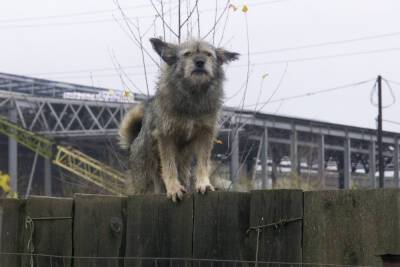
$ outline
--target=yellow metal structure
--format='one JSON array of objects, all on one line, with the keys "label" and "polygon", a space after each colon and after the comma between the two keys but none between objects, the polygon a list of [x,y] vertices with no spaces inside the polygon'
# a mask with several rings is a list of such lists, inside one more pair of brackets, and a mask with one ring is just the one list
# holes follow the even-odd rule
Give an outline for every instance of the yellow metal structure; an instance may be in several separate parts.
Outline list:
[{"label": "yellow metal structure", "polygon": [[117,194],[121,194],[124,185],[124,181],[121,173],[111,168],[79,151],[75,149],[57,146],[57,151],[53,163],[83,178],[112,193]]},{"label": "yellow metal structure", "polygon": [[55,158],[53,159],[53,145],[55,144],[52,140],[27,130],[1,116],[0,117],[0,132],[14,139],[19,143],[36,152],[45,158],[52,159],[54,164],[71,172],[89,182],[93,183],[111,193],[121,195],[123,191],[124,182],[122,173],[106,165],[75,149],[62,146],[56,145]]},{"label": "yellow metal structure", "polygon": [[0,132],[14,139],[19,143],[36,152],[40,155],[46,158],[52,158],[52,147],[54,142],[49,139],[25,129],[12,122],[1,116],[0,117]]}]

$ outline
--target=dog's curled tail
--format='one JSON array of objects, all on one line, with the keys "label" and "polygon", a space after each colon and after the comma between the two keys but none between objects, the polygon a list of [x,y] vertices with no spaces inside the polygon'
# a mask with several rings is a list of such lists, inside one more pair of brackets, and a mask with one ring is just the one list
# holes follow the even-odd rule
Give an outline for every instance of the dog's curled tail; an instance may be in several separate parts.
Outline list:
[{"label": "dog's curled tail", "polygon": [[129,149],[131,144],[138,135],[140,131],[142,126],[142,122],[144,114],[144,105],[141,103],[136,105],[127,112],[124,117],[120,125],[119,130],[119,144],[121,148],[125,149]]}]

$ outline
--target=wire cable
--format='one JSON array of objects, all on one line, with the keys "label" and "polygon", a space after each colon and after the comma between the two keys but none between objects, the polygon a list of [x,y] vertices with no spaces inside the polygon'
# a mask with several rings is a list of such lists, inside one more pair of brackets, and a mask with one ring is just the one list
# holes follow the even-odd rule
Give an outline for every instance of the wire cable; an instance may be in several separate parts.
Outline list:
[{"label": "wire cable", "polygon": [[395,125],[399,125],[400,127],[400,122],[391,120],[383,119],[384,122],[387,122]]},{"label": "wire cable", "polygon": [[[347,84],[330,88],[317,90],[308,92],[303,94],[300,94],[282,98],[280,98],[268,101],[262,102],[257,103],[259,104],[263,104],[267,103],[267,104],[297,99],[307,97],[318,95],[340,90],[345,89],[351,87],[355,87],[370,82],[376,79],[368,79],[370,80],[366,80],[349,84]],[[246,107],[252,107],[256,105],[257,104],[250,104],[245,106]]]},{"label": "wire cable", "polygon": [[[6,24],[12,22],[36,21],[41,20],[45,20],[63,18],[74,17],[91,15],[98,14],[110,13],[114,12],[118,12],[118,9],[102,9],[104,10],[88,11],[84,12],[68,13],[64,14],[54,15],[35,17],[16,18],[12,19],[1,19],[0,22],[1,24],[5,23]],[[124,7],[124,9],[137,9],[151,6],[148,4],[143,4],[141,5]]]},{"label": "wire cable", "polygon": [[394,81],[395,80],[383,79],[391,83],[398,85],[400,85],[400,82]]},{"label": "wire cable", "polygon": [[[75,21],[65,22],[42,23],[36,24],[27,24],[11,25],[13,24],[5,25],[0,25],[0,29],[7,29],[30,28],[36,28],[47,27],[60,26],[79,25],[88,24],[103,23],[114,22],[114,19],[98,19],[96,20]],[[102,10],[90,12],[90,11],[86,12],[65,14],[50,16],[39,17],[23,18],[0,20],[0,24],[6,24],[12,22],[22,22],[40,20],[53,19],[60,18],[81,16],[94,14],[109,13],[119,11],[115,9],[111,9],[109,10]],[[274,0],[272,1],[267,1],[258,3],[253,5],[261,5],[274,4],[279,2],[290,1],[288,0]],[[126,7],[123,9],[131,9],[140,8],[148,6],[151,7],[151,5],[146,5],[144,4],[136,6]],[[142,18],[140,19],[149,18],[154,18],[156,15],[146,15],[142,16],[136,16],[131,19]],[[200,10],[199,13],[215,11],[215,8],[209,9]]]},{"label": "wire cable", "polygon": [[[400,51],[400,47],[395,48],[379,49],[357,52],[336,54],[320,56],[308,57],[294,59],[290,59],[271,61],[267,61],[261,62],[251,63],[252,66],[258,66],[280,64],[293,63],[310,61],[327,59],[334,58],[339,58],[356,56],[361,55],[390,52],[395,52]],[[61,74],[59,75],[74,73],[86,73],[98,71],[114,71],[114,68],[101,68],[97,69],[90,69],[73,71],[57,72],[35,73],[29,75],[44,75]],[[238,68],[247,67],[247,64],[236,64],[231,66],[231,68]],[[88,76],[84,75],[85,76],[57,76],[63,78],[85,78]],[[129,66],[123,66],[124,69],[139,68],[143,67],[140,65],[133,65]],[[116,76],[115,74],[111,75],[107,74],[95,75],[98,77]],[[143,73],[127,73],[130,75],[143,75]],[[393,83],[400,85],[400,82],[396,82],[389,80],[387,80]],[[149,67],[156,67],[155,65]],[[249,54],[252,55],[252,53]]]},{"label": "wire cable", "polygon": [[[340,53],[329,55],[325,55],[319,56],[309,57],[290,59],[271,61],[262,62],[254,63],[251,65],[259,66],[263,65],[278,64],[287,63],[285,62],[291,63],[309,61],[319,60],[324,59],[335,58],[348,57],[360,55],[373,54],[378,53],[391,52],[400,51],[400,47],[394,47],[392,48],[377,49],[355,52],[344,53]],[[235,65],[231,67],[243,67],[243,65]]]},{"label": "wire cable", "polygon": [[284,52],[288,51],[305,49],[312,48],[327,46],[331,45],[344,44],[355,42],[385,38],[389,37],[400,36],[400,32],[394,32],[390,33],[380,34],[375,35],[371,35],[355,38],[339,40],[335,41],[323,42],[305,45],[296,46],[290,47],[273,49],[255,52],[252,53],[254,54],[266,54]]},{"label": "wire cable", "polygon": [[[383,79],[387,86],[388,86],[389,90],[392,100],[392,101],[390,104],[382,106],[383,110],[384,109],[388,108],[392,106],[396,103],[396,97],[390,84],[386,79]],[[377,89],[377,81],[375,82],[370,94],[370,102],[372,106],[377,107],[378,107],[378,104],[373,101],[373,98]]]}]

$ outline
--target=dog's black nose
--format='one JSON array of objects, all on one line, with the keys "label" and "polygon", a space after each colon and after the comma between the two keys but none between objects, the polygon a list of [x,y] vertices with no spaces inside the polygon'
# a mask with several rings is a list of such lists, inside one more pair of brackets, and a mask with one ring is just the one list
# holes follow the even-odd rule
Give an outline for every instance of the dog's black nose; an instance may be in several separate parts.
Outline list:
[{"label": "dog's black nose", "polygon": [[205,61],[201,59],[199,59],[195,61],[195,63],[196,67],[201,68],[203,68],[205,63]]}]

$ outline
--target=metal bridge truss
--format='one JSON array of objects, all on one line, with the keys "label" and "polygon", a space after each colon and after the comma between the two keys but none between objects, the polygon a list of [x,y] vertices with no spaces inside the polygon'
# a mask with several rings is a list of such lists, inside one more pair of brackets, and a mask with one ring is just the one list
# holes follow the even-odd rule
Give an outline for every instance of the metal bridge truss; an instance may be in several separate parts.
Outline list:
[{"label": "metal bridge truss", "polygon": [[63,94],[67,92],[75,92],[96,94],[97,93],[107,91],[107,89],[90,86],[87,86],[70,83],[54,81],[44,79],[29,77],[21,75],[10,74],[6,73],[0,73],[0,90],[5,91],[28,94],[34,96],[62,97]]},{"label": "metal bridge truss", "polygon": [[103,136],[115,135],[119,124],[127,110],[133,104],[124,103],[84,100],[65,99],[59,98],[39,97],[2,91],[0,94],[0,111],[11,111],[16,112],[16,122],[28,130],[51,136],[60,136],[64,137],[79,136]]}]

